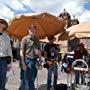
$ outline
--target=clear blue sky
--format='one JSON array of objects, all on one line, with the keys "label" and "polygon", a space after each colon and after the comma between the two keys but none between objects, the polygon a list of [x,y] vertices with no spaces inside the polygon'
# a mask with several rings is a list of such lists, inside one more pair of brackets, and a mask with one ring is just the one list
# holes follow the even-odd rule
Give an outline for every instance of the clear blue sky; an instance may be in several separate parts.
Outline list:
[{"label": "clear blue sky", "polygon": [[90,1],[86,3],[84,7],[89,10],[90,10]]}]

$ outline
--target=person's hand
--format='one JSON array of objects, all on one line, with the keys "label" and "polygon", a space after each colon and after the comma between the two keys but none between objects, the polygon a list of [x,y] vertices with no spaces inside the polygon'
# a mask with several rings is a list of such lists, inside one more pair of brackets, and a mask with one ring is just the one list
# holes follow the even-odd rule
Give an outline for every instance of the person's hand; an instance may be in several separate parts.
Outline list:
[{"label": "person's hand", "polygon": [[23,61],[22,66],[22,68],[25,72],[26,70],[26,65]]},{"label": "person's hand", "polygon": [[10,70],[12,66],[13,65],[9,64],[7,66],[7,71],[11,71]]}]

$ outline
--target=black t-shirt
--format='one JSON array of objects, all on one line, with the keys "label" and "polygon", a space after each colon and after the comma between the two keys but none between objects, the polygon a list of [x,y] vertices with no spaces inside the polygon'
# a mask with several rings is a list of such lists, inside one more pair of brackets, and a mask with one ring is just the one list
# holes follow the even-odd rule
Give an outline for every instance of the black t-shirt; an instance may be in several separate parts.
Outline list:
[{"label": "black t-shirt", "polygon": [[44,47],[44,51],[47,51],[47,55],[48,59],[53,59],[57,57],[57,52],[55,52],[59,49],[58,48],[56,44],[50,44],[52,45],[48,44]]}]

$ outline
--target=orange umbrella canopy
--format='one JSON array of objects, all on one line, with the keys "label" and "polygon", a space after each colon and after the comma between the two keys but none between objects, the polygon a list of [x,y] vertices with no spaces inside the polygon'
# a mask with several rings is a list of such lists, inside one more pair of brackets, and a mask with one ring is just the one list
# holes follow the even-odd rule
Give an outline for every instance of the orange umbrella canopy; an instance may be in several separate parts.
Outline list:
[{"label": "orange umbrella canopy", "polygon": [[65,21],[61,19],[59,19],[56,17],[50,14],[46,13],[42,13],[42,14],[30,16],[25,16],[23,15],[19,17],[14,19],[11,21],[10,22],[9,29],[8,27],[7,33],[11,36],[15,36],[21,38],[26,35],[28,34],[28,28],[30,25],[31,24],[37,25],[36,26],[36,30],[37,28],[36,33],[36,37],[40,39],[42,39],[46,37],[47,36],[55,35],[59,33],[64,31]]}]

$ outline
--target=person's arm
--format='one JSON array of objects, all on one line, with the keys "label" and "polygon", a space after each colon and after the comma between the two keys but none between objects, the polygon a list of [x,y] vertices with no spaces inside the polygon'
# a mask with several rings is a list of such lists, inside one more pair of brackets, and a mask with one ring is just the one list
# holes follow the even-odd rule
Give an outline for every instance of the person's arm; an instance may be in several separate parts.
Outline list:
[{"label": "person's arm", "polygon": [[38,52],[39,64],[39,68],[42,68],[42,59],[41,61],[42,57],[42,53],[40,47],[40,43],[38,39],[36,39],[35,44],[36,48],[37,46]]},{"label": "person's arm", "polygon": [[24,62],[24,49],[20,49],[20,52],[21,64],[25,63]]},{"label": "person's arm", "polygon": [[13,61],[12,49],[10,41],[9,40],[7,47],[8,45],[7,52],[7,64],[11,64],[12,59]]},{"label": "person's arm", "polygon": [[87,57],[89,54],[86,48],[85,51],[86,52],[84,52]]},{"label": "person's arm", "polygon": [[41,62],[42,55],[41,50],[38,50],[38,54],[39,60],[39,64],[41,67],[42,61]]},{"label": "person's arm", "polygon": [[12,66],[13,57],[12,53],[12,49],[10,39],[7,44],[8,48],[7,46],[7,71],[11,71],[10,70]]},{"label": "person's arm", "polygon": [[26,41],[24,37],[21,42],[20,51],[20,55],[22,68],[25,72],[26,69],[26,66],[24,60],[24,54],[25,42]]}]

